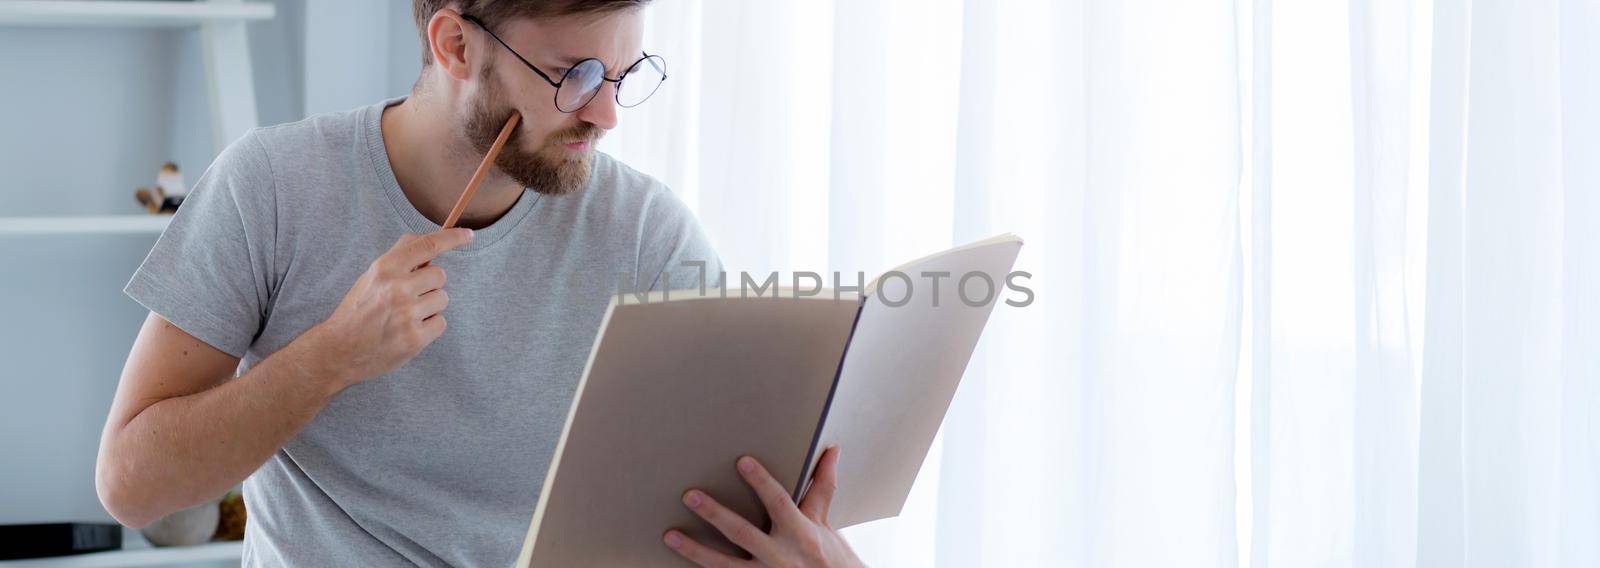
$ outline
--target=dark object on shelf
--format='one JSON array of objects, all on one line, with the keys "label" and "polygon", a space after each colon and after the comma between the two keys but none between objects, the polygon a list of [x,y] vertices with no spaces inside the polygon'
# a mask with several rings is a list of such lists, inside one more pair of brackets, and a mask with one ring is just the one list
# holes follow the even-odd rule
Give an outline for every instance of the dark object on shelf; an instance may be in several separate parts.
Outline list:
[{"label": "dark object on shelf", "polygon": [[221,515],[214,538],[215,540],[236,541],[243,539],[247,518],[245,503],[240,493],[231,491],[222,499],[219,505]]},{"label": "dark object on shelf", "polygon": [[135,192],[135,200],[153,214],[168,214],[175,213],[183,201],[187,193],[187,189],[177,165],[171,162],[167,162],[163,165],[158,173],[157,182],[154,188],[139,187]]},{"label": "dark object on shelf", "polygon": [[0,560],[52,557],[120,549],[122,545],[122,527],[117,524],[95,523],[51,523],[45,524],[0,525]]}]

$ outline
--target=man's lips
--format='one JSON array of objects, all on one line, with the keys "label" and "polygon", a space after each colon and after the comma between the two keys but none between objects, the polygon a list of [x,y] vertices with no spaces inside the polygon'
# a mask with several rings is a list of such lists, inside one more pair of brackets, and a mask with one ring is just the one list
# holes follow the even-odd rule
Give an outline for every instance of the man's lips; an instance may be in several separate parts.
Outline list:
[{"label": "man's lips", "polygon": [[590,141],[578,141],[576,142],[570,142],[562,145],[570,150],[577,151],[583,151],[588,149],[590,145]]}]

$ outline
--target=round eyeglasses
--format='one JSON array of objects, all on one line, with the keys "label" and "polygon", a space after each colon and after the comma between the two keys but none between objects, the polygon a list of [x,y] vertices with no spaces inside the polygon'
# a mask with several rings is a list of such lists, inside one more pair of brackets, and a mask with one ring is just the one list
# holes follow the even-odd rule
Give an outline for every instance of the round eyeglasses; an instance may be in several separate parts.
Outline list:
[{"label": "round eyeglasses", "polygon": [[501,39],[480,20],[474,16],[462,15],[464,19],[480,27],[522,63],[556,89],[554,101],[558,110],[565,113],[577,112],[589,104],[607,81],[616,85],[616,101],[619,106],[629,108],[639,105],[655,93],[667,78],[665,61],[661,56],[642,53],[642,57],[624,70],[616,79],[604,76],[604,63],[595,58],[585,58],[565,70],[558,82],[539,69]]}]

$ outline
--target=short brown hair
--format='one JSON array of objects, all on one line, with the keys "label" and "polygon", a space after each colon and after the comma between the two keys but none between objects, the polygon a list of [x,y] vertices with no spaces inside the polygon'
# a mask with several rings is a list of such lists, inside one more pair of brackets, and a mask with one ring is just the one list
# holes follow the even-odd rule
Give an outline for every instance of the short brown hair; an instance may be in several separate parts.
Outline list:
[{"label": "short brown hair", "polygon": [[427,24],[438,10],[453,5],[460,13],[472,15],[490,26],[518,17],[539,18],[579,15],[595,15],[637,8],[647,5],[651,0],[413,0],[413,13],[422,46],[422,62],[424,66],[431,64],[431,51],[427,35]]}]

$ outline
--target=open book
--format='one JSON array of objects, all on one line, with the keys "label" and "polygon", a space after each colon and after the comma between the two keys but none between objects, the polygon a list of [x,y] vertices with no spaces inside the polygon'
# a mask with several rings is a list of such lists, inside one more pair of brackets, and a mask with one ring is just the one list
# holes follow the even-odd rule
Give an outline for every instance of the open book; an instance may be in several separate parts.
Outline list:
[{"label": "open book", "polygon": [[736,555],[741,552],[679,502],[682,494],[694,486],[762,527],[769,521],[758,498],[737,474],[733,463],[742,455],[754,455],[798,500],[823,449],[840,445],[839,482],[827,519],[835,529],[899,514],[995,304],[1032,302],[1031,290],[1015,290],[1012,269],[1023,241],[1008,233],[915,260],[879,276],[858,292],[839,293],[829,288],[748,289],[730,276],[727,287],[615,297],[604,316],[548,471],[518,562],[518,567],[680,565],[685,562],[661,543],[665,530],[675,527],[702,543]]}]

